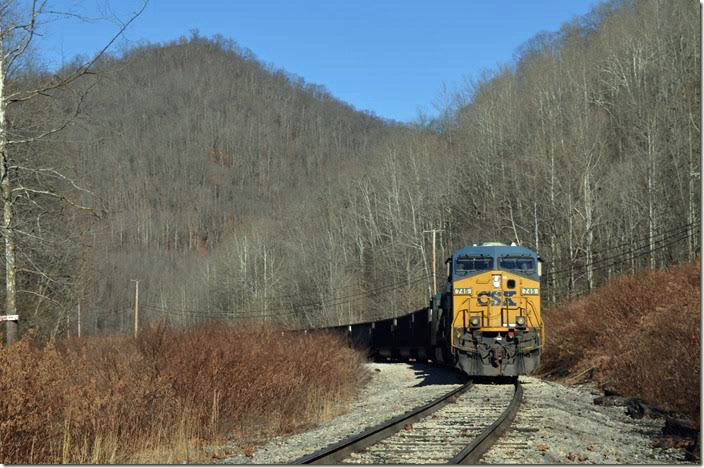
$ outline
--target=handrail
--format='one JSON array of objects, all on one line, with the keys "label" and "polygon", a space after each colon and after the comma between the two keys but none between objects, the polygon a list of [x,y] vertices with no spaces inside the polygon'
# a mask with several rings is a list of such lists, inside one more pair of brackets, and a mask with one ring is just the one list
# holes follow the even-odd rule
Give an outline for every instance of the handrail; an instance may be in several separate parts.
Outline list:
[{"label": "handrail", "polygon": [[545,345],[544,338],[545,340],[544,333],[544,328],[542,318],[536,311],[534,305],[525,298],[526,304],[530,305],[530,308],[536,320],[539,329],[540,343],[541,347]]}]

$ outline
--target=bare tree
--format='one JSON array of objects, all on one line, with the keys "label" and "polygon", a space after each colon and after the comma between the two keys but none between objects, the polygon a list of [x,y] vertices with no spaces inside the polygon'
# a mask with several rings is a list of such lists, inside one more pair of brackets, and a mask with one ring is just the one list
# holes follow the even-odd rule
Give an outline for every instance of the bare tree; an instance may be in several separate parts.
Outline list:
[{"label": "bare tree", "polygon": [[[81,92],[72,112],[61,122],[51,127],[38,130],[34,127],[20,130],[7,119],[12,107],[24,104],[41,97],[46,98],[90,73],[94,65],[146,6],[145,1],[139,10],[120,26],[116,34],[92,59],[70,70],[65,76],[58,75],[28,88],[10,86],[14,72],[32,46],[41,22],[45,18],[65,14],[48,10],[47,1],[34,0],[28,12],[23,12],[21,2],[7,1],[0,5],[0,187],[2,191],[3,219],[1,230],[5,243],[5,314],[18,316],[17,303],[17,236],[28,234],[19,230],[16,218],[15,203],[18,197],[30,198],[37,196],[54,198],[81,209],[88,209],[68,196],[50,187],[36,188],[19,183],[17,173],[21,171],[31,172],[38,177],[46,177],[64,182],[79,192],[89,192],[73,179],[50,167],[29,167],[18,165],[14,153],[18,146],[35,143],[62,131],[72,122],[79,113],[87,90]],[[16,341],[18,330],[18,320],[8,320],[6,324],[6,337],[8,345]]]}]

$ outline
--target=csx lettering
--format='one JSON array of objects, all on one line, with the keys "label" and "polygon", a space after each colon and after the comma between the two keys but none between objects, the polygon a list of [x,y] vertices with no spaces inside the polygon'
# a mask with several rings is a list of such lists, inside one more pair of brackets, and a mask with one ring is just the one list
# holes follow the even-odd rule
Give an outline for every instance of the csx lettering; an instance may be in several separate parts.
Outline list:
[{"label": "csx lettering", "polygon": [[483,291],[477,294],[477,301],[479,305],[484,306],[489,305],[489,300],[492,300],[490,305],[495,306],[501,305],[501,301],[499,296],[501,292],[495,291],[491,292],[487,291]]},{"label": "csx lettering", "polygon": [[[477,301],[478,305],[483,306],[489,305],[494,306],[500,306],[502,305],[508,307],[512,306],[516,306],[516,303],[510,298],[516,294],[516,291],[503,291],[503,302],[501,299],[502,292],[498,291],[482,291],[477,294]],[[489,300],[491,300],[491,304],[489,304]]]}]

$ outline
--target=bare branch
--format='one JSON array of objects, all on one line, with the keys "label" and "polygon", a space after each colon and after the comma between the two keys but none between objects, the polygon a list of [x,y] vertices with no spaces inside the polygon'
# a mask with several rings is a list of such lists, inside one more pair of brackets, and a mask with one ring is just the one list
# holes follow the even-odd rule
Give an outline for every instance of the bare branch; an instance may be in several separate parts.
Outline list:
[{"label": "bare branch", "polygon": [[93,59],[80,67],[74,72],[67,77],[60,80],[53,84],[27,91],[19,91],[10,95],[5,99],[8,105],[29,100],[37,96],[52,90],[68,85],[84,75],[89,74],[92,67],[107,51],[124,32],[127,28],[136,18],[140,16],[147,6],[148,0],[144,0],[140,9],[126,22],[121,26],[117,32],[99,52],[95,55]]},{"label": "bare branch", "polygon": [[36,33],[36,21],[38,16],[46,5],[46,0],[45,0],[38,9],[36,5],[36,0],[32,0],[32,9],[29,24],[18,27],[24,29],[26,33],[24,40],[21,40],[16,48],[8,53],[2,58],[7,62],[6,69],[10,70],[14,62],[18,57],[22,56],[30,45]]},{"label": "bare branch", "polygon": [[58,126],[33,137],[20,140],[8,140],[5,144],[10,145],[24,144],[37,141],[57,133],[63,130],[79,116],[81,107],[89,91],[94,87],[96,83],[92,83],[83,93],[79,94],[79,100],[74,111],[70,117]]},{"label": "bare branch", "polygon": [[[63,307],[64,305],[53,299],[47,296],[34,291],[21,289],[18,289],[17,292],[20,293],[24,293],[34,295],[46,300],[50,301],[56,305]],[[20,270],[18,271],[23,271],[27,272],[27,270]]]},{"label": "bare branch", "polygon": [[73,187],[77,190],[84,192],[91,195],[95,195],[91,190],[84,188],[80,186],[72,179],[59,172],[54,169],[50,168],[43,168],[35,169],[22,166],[11,166],[10,168],[34,173],[38,173],[44,175],[48,175],[63,180],[67,182]]},{"label": "bare branch", "polygon": [[52,197],[56,199],[64,201],[73,207],[81,210],[93,212],[91,213],[98,218],[101,217],[100,213],[94,208],[89,207],[78,204],[74,202],[65,196],[61,195],[49,190],[41,190],[28,188],[23,186],[19,186],[12,189],[12,193],[18,192],[22,192],[30,194],[41,195]]}]

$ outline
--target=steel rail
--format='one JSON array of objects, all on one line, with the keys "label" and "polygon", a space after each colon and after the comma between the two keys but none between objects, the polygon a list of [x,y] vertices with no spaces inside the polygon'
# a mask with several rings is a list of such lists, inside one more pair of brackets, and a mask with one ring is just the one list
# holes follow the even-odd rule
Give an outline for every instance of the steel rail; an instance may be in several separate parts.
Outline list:
[{"label": "steel rail", "polygon": [[490,426],[483,431],[464,449],[457,455],[448,462],[448,464],[478,464],[483,455],[498,439],[508,428],[513,420],[520,406],[523,394],[523,388],[516,379],[514,395],[512,400],[508,407],[504,410],[499,418]]},{"label": "steel rail", "polygon": [[339,442],[293,461],[292,464],[338,464],[352,452],[360,451],[400,431],[406,425],[417,421],[435,412],[449,403],[456,397],[468,390],[474,384],[470,381],[460,387],[423,406],[411,410],[399,416],[366,430],[359,434],[351,436]]}]

